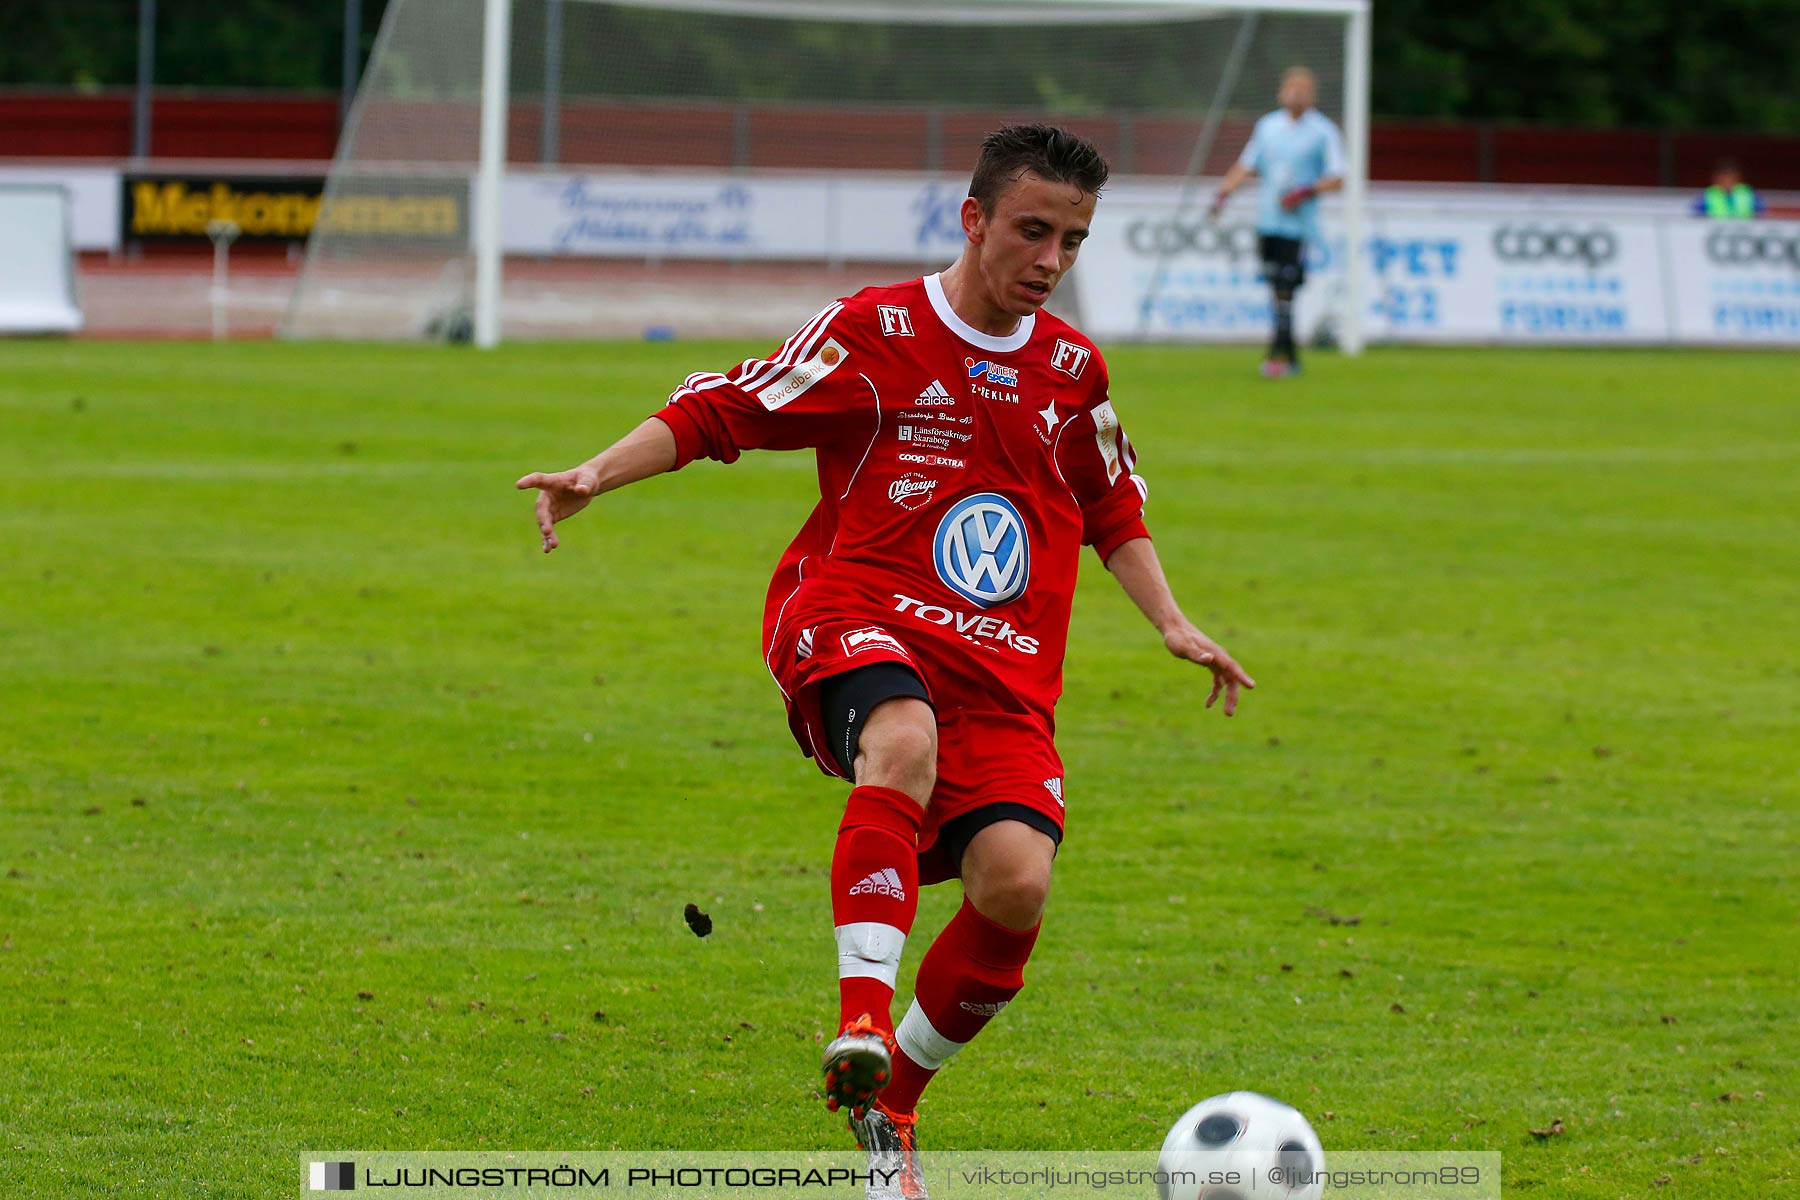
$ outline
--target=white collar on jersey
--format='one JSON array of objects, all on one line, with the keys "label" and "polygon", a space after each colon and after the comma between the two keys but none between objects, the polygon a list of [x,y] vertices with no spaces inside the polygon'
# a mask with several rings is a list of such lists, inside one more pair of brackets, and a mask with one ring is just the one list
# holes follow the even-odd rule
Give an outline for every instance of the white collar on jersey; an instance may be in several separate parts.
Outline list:
[{"label": "white collar on jersey", "polygon": [[980,332],[961,319],[952,308],[944,291],[939,273],[924,276],[923,282],[931,305],[938,317],[954,334],[980,349],[998,353],[1014,352],[1024,347],[1031,338],[1035,322],[1035,314],[1023,317],[1014,333],[1005,337],[998,337]]}]

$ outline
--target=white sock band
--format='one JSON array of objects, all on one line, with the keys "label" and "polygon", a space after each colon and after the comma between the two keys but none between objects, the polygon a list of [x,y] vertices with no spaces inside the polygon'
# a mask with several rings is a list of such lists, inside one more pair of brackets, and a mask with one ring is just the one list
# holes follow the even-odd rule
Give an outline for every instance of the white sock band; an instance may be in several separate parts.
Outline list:
[{"label": "white sock band", "polygon": [[865,977],[878,979],[892,989],[895,985],[906,934],[896,927],[878,922],[856,922],[835,927],[839,964],[839,978]]},{"label": "white sock band", "polygon": [[938,1069],[968,1043],[952,1041],[940,1034],[932,1025],[915,997],[896,1031],[896,1040],[907,1056],[920,1066],[929,1070]]}]

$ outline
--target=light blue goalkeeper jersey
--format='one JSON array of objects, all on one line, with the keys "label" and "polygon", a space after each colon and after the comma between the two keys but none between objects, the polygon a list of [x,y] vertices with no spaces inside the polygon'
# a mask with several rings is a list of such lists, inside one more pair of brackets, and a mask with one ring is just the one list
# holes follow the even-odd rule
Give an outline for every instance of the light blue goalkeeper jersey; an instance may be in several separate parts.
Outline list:
[{"label": "light blue goalkeeper jersey", "polygon": [[1263,234],[1304,240],[1318,237],[1318,198],[1309,199],[1290,212],[1282,209],[1280,199],[1291,189],[1315,184],[1324,178],[1341,177],[1345,169],[1342,137],[1335,123],[1315,109],[1309,109],[1296,120],[1283,108],[1260,117],[1238,163],[1257,172],[1259,179],[1257,230]]}]

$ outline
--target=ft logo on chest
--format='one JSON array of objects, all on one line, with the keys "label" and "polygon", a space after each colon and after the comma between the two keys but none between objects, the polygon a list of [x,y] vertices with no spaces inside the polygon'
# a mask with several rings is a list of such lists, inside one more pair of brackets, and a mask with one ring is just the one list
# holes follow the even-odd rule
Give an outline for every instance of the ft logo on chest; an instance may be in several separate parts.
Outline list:
[{"label": "ft logo on chest", "polygon": [[1067,375],[1073,379],[1079,380],[1089,360],[1091,352],[1087,349],[1058,338],[1055,343],[1051,357],[1052,368]]},{"label": "ft logo on chest", "polygon": [[915,336],[908,308],[904,306],[878,305],[877,309],[882,335],[887,336]]}]

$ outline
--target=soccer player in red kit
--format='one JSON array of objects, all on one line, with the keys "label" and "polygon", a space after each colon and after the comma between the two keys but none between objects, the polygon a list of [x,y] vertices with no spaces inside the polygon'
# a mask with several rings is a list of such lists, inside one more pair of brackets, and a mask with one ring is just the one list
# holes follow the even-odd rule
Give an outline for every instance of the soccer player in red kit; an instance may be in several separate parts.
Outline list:
[{"label": "soccer player in red kit", "polygon": [[[1048,125],[1002,127],[985,139],[961,217],[967,241],[959,261],[939,274],[862,292],[827,306],[769,357],[689,377],[660,412],[595,459],[569,471],[525,475],[518,487],[538,490],[537,516],[545,552],[560,544],[553,527],[605,492],[706,456],[731,463],[746,449],[814,449],[822,498],[780,561],[765,603],[764,651],[800,749],[827,773],[853,782],[833,855],[831,882],[841,997],[840,1031],[822,1061],[828,1108],[847,1107],[860,1144],[906,1162],[905,1195],[924,1195],[916,1170],[915,1106],[934,1073],[1017,995],[1038,930],[1068,798],[1052,733],[1080,547],[1091,546],[1177,656],[1207,667],[1228,716],[1252,681],[1231,657],[1180,613],[1141,518],[1146,490],[1108,391],[1107,367],[1090,340],[1040,307],[1076,260],[1108,168],[1089,142]],[[965,903],[924,954],[911,1004],[896,1028],[891,1011],[898,965],[916,913],[919,885],[960,878]]]}]

